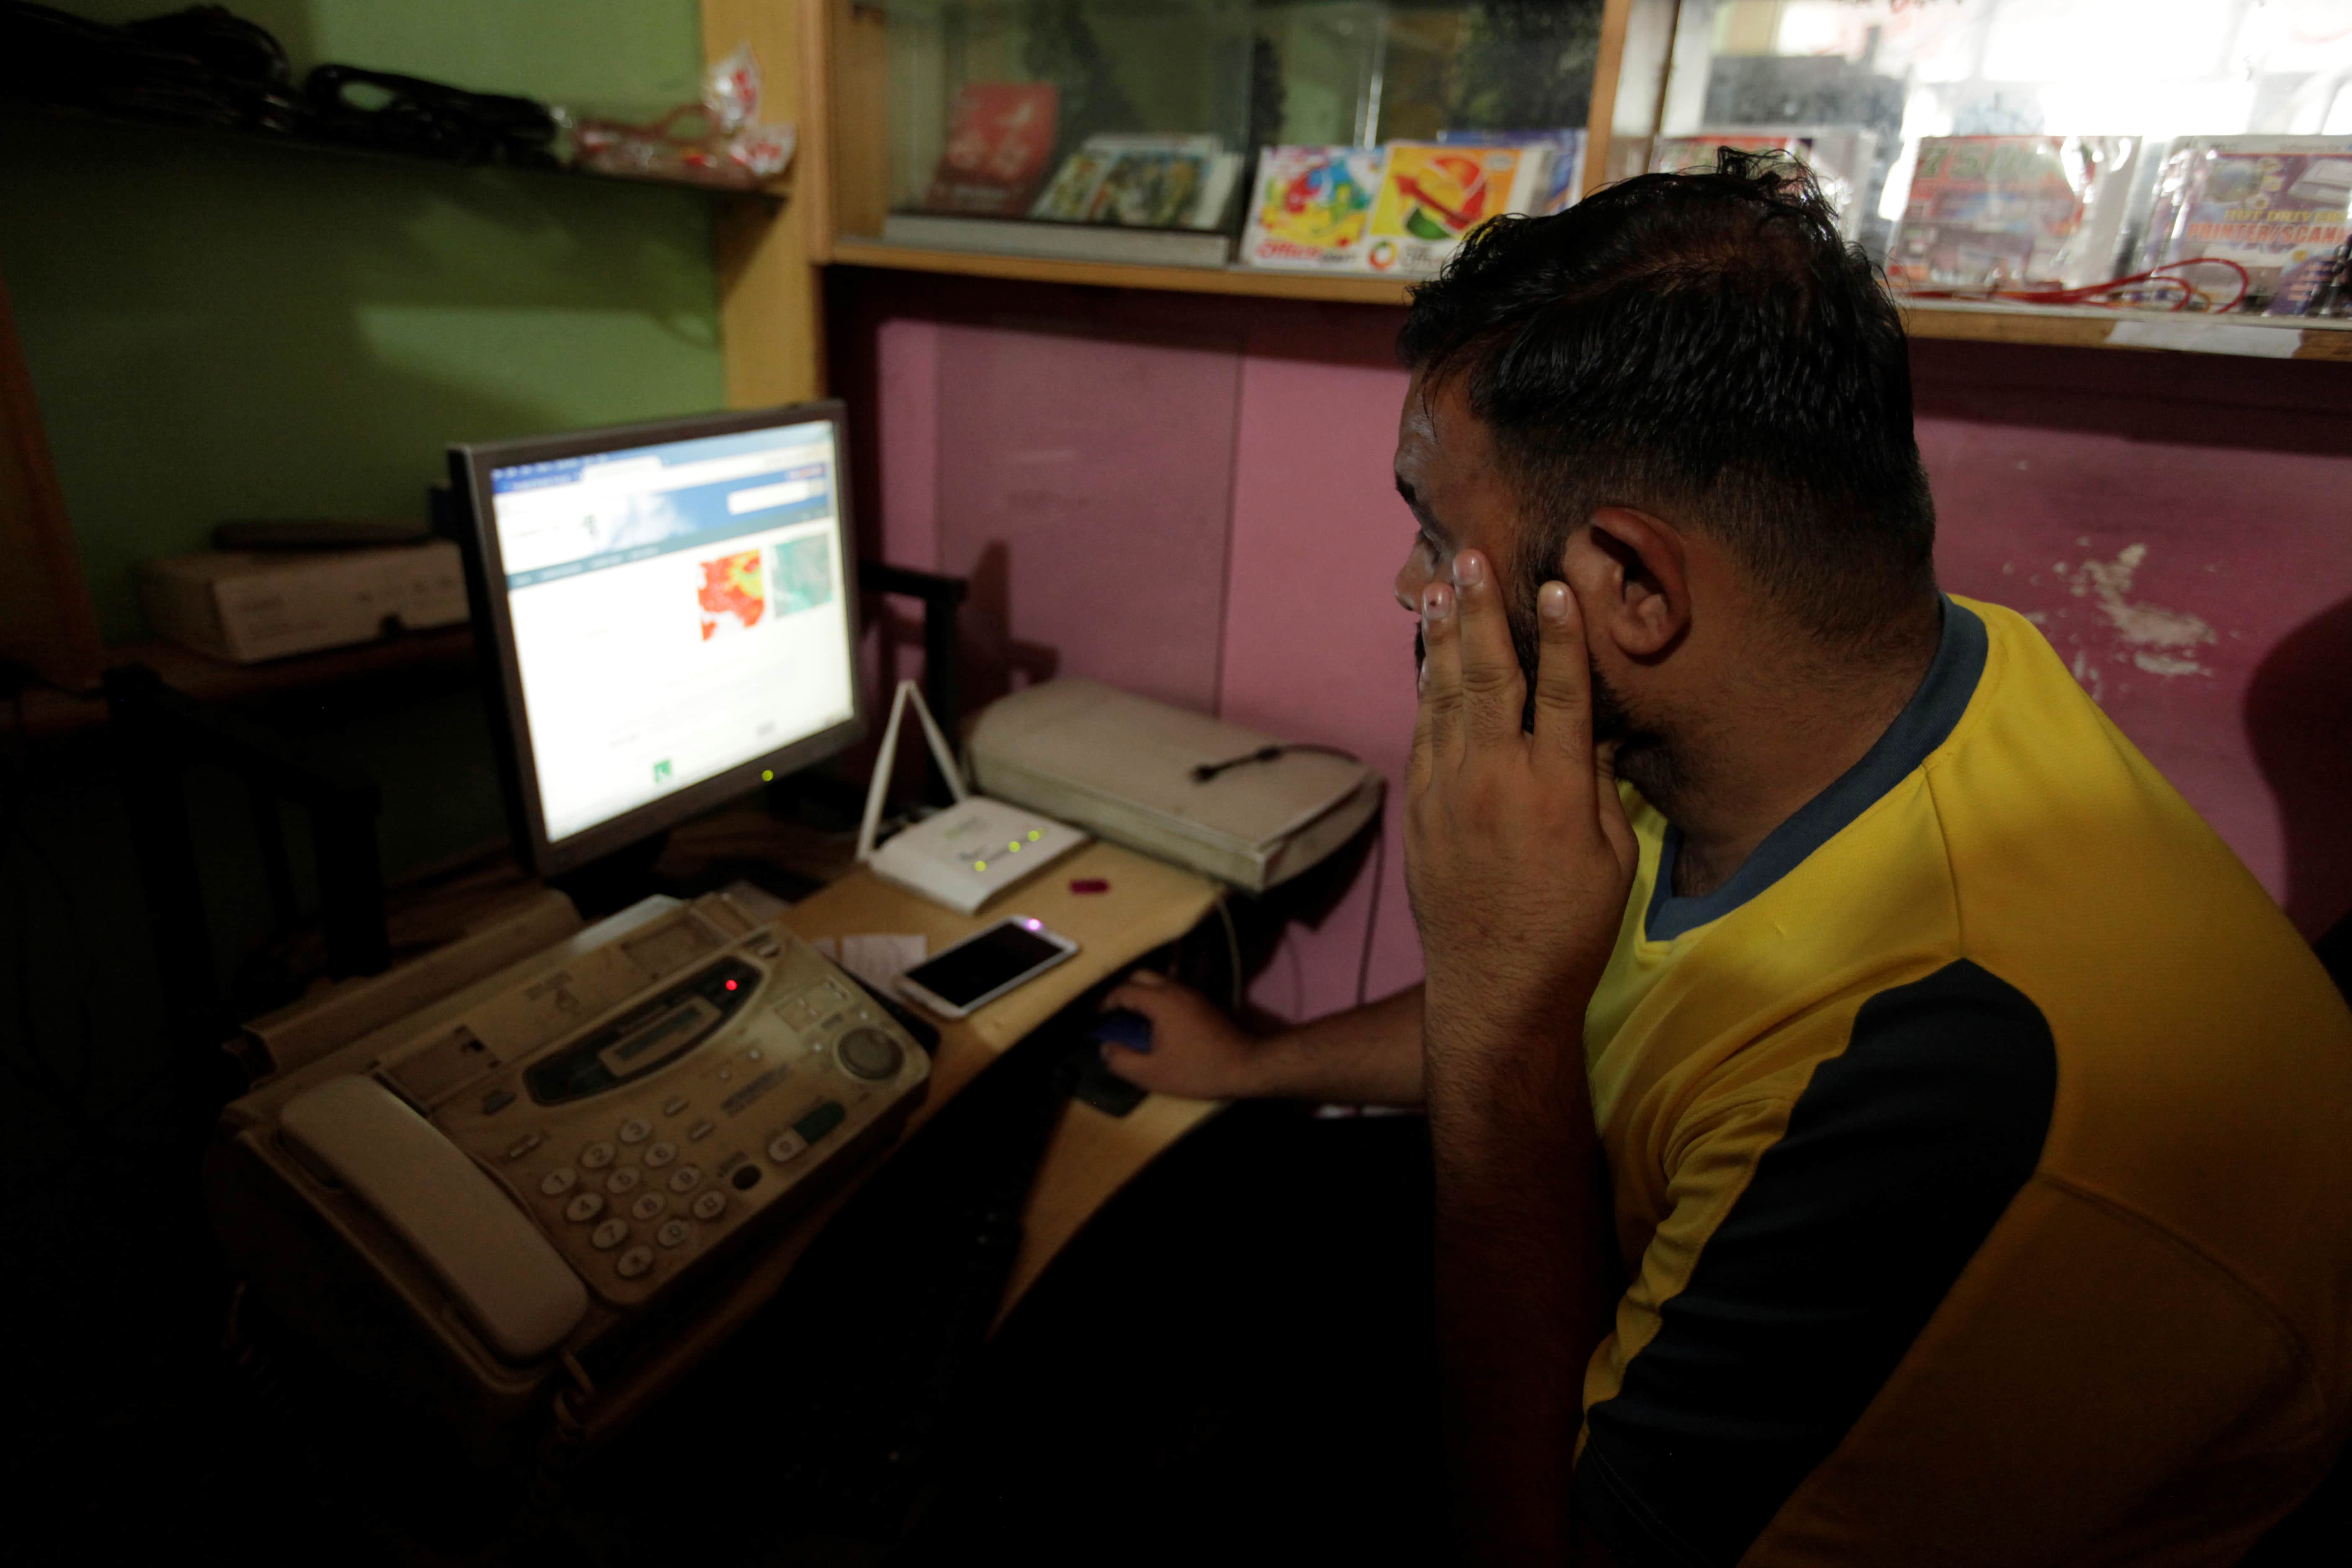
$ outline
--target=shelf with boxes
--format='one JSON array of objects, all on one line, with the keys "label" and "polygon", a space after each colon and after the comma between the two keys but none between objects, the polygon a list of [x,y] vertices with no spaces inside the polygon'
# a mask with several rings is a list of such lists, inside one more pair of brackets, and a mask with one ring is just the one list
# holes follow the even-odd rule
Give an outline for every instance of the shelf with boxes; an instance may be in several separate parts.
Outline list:
[{"label": "shelf with boxes", "polygon": [[2287,19],[2220,0],[2191,0],[2161,62],[2092,43],[2137,36],[2123,0],[2051,9],[2004,0],[1932,7],[1888,0],[1578,0],[1558,5],[1184,0],[1045,5],[1024,0],[891,0],[829,8],[830,189],[811,255],[836,264],[1121,288],[1396,305],[1484,216],[1554,208],[1604,182],[1712,161],[1718,148],[1785,153],[1808,163],[1853,239],[1890,273],[1918,337],[2335,360],[2352,358],[2346,243],[2352,232],[2352,2],[2313,0]]}]

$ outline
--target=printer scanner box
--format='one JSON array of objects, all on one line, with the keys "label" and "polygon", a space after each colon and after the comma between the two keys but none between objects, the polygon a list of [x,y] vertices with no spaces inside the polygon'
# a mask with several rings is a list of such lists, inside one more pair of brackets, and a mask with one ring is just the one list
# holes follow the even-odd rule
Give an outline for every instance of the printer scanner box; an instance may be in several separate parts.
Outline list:
[{"label": "printer scanner box", "polygon": [[1274,737],[1084,679],[1047,681],[1001,699],[979,714],[967,743],[975,781],[982,791],[1256,894],[1309,869],[1345,844],[1379,811],[1385,784],[1381,775],[1358,761],[1316,750],[1286,750],[1268,762],[1244,761],[1203,782],[1193,775],[1196,766],[1225,764],[1281,743]]},{"label": "printer scanner box", "polygon": [[373,640],[393,629],[418,630],[463,623],[469,617],[460,553],[453,541],[435,540],[412,546],[313,552],[200,552],[147,561],[137,569],[141,600],[152,629],[169,641],[229,662],[250,663]]}]

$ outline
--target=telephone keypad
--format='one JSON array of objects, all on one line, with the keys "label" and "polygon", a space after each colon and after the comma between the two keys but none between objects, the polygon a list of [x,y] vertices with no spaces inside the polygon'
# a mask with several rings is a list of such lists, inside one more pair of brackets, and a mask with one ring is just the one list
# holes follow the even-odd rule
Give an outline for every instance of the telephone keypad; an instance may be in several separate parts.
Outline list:
[{"label": "telephone keypad", "polygon": [[[861,1121],[877,1091],[838,1064],[843,1033],[866,1026],[890,1032],[846,981],[803,973],[815,965],[787,942],[767,956],[786,962],[756,969],[755,1008],[697,1047],[701,1058],[669,1082],[635,1089],[603,1110],[585,1103],[535,1125],[517,1086],[482,1081],[458,1110],[482,1133],[474,1152],[501,1173],[570,1261],[604,1300],[625,1310],[654,1295],[708,1250],[722,1246],[777,1188],[789,1188],[840,1141],[838,1130]],[[793,1101],[804,1081],[815,1101]],[[825,1082],[842,1100],[824,1099]],[[910,1059],[913,1047],[891,1038]]]}]

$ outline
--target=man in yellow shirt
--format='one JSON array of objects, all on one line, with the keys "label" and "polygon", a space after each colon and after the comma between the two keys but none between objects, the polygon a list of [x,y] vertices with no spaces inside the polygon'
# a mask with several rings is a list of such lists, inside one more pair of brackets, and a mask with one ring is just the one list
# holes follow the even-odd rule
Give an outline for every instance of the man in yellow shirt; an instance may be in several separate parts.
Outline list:
[{"label": "man in yellow shirt", "polygon": [[1874,275],[1788,166],[1727,154],[1717,173],[1632,180],[1555,217],[1490,225],[1412,305],[1396,474],[1420,530],[1397,586],[1424,641],[1422,710],[1402,810],[1427,982],[1412,993],[1267,1041],[1250,1041],[1186,990],[1140,976],[1111,999],[1154,1019],[1151,1051],[1107,1050],[1117,1071],[1175,1093],[1426,1104],[1434,1162],[1437,1332],[1456,1529],[1475,1556],[1512,1563],[2231,1563],[2316,1484],[2352,1430],[2352,1018],[2311,953],[2242,865],[2090,702],[2036,630],[2013,613],[1939,594],[1900,321]]}]

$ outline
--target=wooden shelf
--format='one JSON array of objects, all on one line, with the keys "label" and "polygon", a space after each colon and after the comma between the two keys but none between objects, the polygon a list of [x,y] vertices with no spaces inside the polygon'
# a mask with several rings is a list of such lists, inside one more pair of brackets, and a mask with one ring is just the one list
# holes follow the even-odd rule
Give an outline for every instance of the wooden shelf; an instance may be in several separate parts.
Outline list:
[{"label": "wooden shelf", "polygon": [[[174,689],[203,701],[230,701],[320,689],[357,680],[410,672],[452,674],[474,668],[474,643],[470,626],[460,626],[404,635],[391,639],[248,665],[227,663],[171,644],[157,642],[121,645],[107,650],[106,665],[146,664]],[[24,724],[27,737],[52,735],[104,724],[107,715],[105,699],[98,693],[69,693],[40,686],[25,692]]]},{"label": "wooden shelf", "polygon": [[1406,282],[1391,279],[1288,273],[1238,267],[1203,268],[1072,260],[915,247],[843,237],[834,242],[830,260],[835,264],[1085,286],[1295,299],[1400,307],[1407,302]]},{"label": "wooden shelf", "polygon": [[180,138],[250,146],[264,146],[344,160],[424,165],[460,171],[495,170],[535,176],[545,175],[604,184],[694,191],[716,198],[740,198],[774,211],[782,206],[788,194],[790,170],[770,184],[754,187],[725,186],[661,176],[621,174],[561,163],[466,162],[391,148],[247,128],[207,124],[117,112],[13,97],[0,97],[0,110],[15,116],[68,124],[104,124],[155,132]]},{"label": "wooden shelf", "polygon": [[1907,329],[1915,338],[2221,353],[2238,356],[2352,361],[2352,321],[2305,321],[2250,316],[2212,317],[2143,310],[1940,300],[1910,304],[1904,310]]},{"label": "wooden shelf", "polygon": [[[1906,306],[1906,323],[1915,338],[2225,353],[2243,356],[2352,361],[2352,321],[2296,321],[2242,316],[2220,319],[2155,311],[1938,300]],[[1072,260],[916,247],[845,237],[834,242],[833,264],[985,278],[1108,288],[1276,298],[1394,307],[1407,304],[1410,280],[1276,272],[1234,266],[1220,268]]]}]

